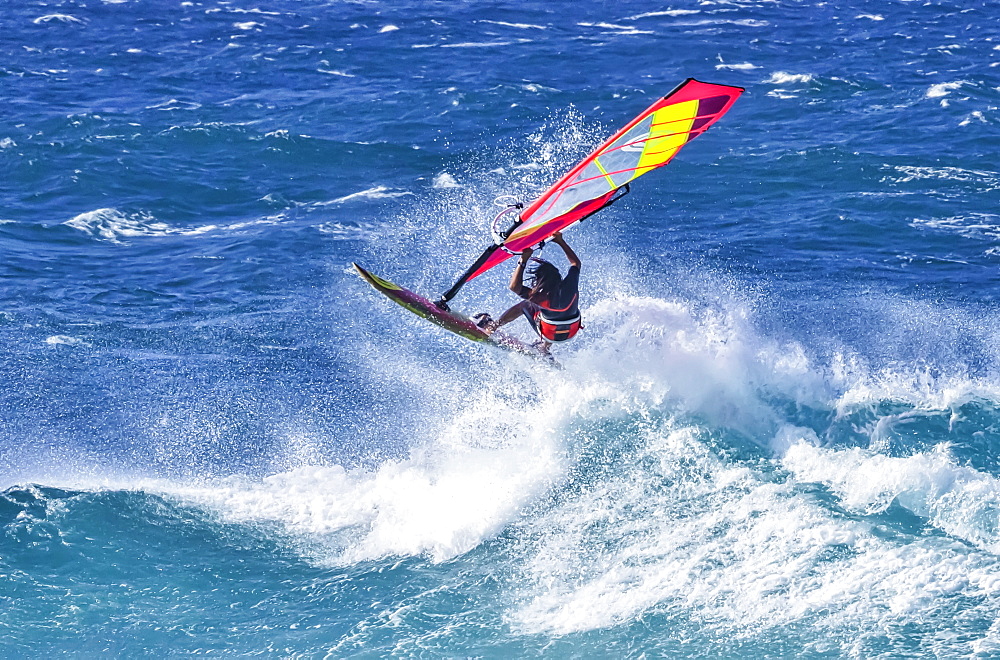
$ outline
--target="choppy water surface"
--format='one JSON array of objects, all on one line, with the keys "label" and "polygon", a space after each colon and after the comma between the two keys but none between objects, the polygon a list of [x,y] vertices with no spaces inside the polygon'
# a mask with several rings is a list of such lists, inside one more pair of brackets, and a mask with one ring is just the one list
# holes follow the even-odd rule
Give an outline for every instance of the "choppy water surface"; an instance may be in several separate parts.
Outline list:
[{"label": "choppy water surface", "polygon": [[[6,6],[0,21],[0,252],[0,367],[0,656],[154,655],[592,657],[989,657],[1000,653],[1000,277],[1000,168],[996,154],[1000,13],[988,3],[924,2],[447,3],[35,1]],[[535,196],[611,132],[688,76],[747,88],[732,111],[667,167],[638,181],[631,196],[566,235],[583,258],[585,332],[558,353],[562,371],[459,340],[379,299],[348,267],[353,260],[430,296],[442,292],[486,244],[496,195]],[[513,302],[503,267],[467,285],[455,306],[496,311]]]}]

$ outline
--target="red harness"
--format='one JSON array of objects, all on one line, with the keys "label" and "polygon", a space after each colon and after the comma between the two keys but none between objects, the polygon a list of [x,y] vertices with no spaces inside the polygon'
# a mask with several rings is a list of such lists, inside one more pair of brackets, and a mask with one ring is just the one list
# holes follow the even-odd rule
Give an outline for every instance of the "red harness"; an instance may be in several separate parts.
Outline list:
[{"label": "red harness", "polygon": [[557,313],[569,311],[576,303],[578,295],[575,295],[569,305],[560,309],[555,309],[535,303],[538,307],[534,315],[534,320],[539,333],[544,339],[553,342],[560,342],[568,340],[575,336],[582,327],[581,318],[579,313],[569,319],[557,320],[547,319],[544,312],[553,312]]},{"label": "red harness", "polygon": [[552,342],[559,342],[568,340],[575,336],[582,326],[580,314],[570,319],[555,321],[547,319],[541,310],[535,315],[535,319],[539,333],[544,338]]}]

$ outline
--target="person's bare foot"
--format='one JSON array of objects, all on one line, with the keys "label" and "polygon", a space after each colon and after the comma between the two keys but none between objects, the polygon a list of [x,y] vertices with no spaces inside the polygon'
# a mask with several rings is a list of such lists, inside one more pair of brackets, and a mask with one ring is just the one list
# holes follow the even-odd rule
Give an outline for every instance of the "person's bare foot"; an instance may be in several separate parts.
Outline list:
[{"label": "person's bare foot", "polygon": [[493,320],[489,313],[484,312],[478,313],[472,317],[474,323],[487,334],[491,334],[497,329],[497,322]]}]

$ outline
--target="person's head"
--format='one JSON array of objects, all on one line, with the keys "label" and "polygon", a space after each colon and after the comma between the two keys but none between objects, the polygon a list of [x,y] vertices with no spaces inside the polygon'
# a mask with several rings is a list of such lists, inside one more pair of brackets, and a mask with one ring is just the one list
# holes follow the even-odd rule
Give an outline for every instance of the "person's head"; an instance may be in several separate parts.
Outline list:
[{"label": "person's head", "polygon": [[549,300],[557,293],[562,282],[562,277],[557,267],[547,261],[533,257],[529,272],[530,277],[529,284],[529,299],[536,300]]}]

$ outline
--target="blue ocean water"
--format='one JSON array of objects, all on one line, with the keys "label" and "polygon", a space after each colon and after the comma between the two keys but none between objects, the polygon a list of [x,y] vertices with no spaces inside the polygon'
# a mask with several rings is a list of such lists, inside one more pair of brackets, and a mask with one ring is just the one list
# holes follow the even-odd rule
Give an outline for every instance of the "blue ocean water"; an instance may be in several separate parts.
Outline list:
[{"label": "blue ocean water", "polygon": [[[853,1],[540,2],[24,0],[5,4],[0,20],[0,339],[0,657],[262,656],[267,657],[1000,657],[1000,110],[1000,9],[988,2]],[[557,351],[561,371],[450,336],[377,296],[348,267],[353,260],[429,296],[441,293],[489,241],[488,226],[499,194],[530,200],[609,134],[687,77],[747,88],[731,111],[665,168],[641,178],[622,202],[566,233],[583,260],[583,334]],[[513,302],[505,266],[467,285],[454,307],[497,312]]]}]

